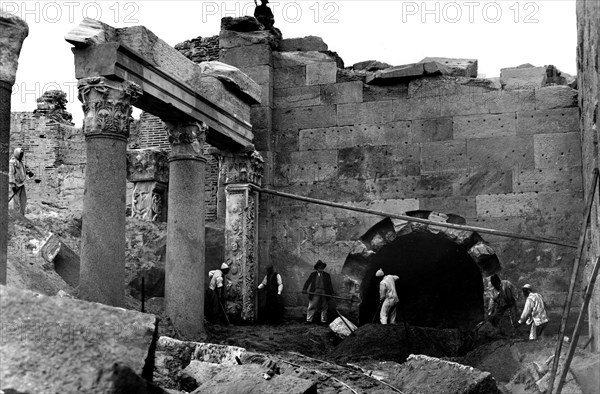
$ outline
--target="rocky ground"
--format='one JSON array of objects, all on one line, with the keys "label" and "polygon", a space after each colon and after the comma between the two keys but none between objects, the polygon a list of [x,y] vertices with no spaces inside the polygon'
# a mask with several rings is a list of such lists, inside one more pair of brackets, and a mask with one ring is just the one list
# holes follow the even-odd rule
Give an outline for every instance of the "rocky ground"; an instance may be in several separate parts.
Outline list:
[{"label": "rocky ground", "polygon": [[[315,382],[317,393],[387,393],[398,392],[423,394],[427,392],[426,383],[440,382],[430,390],[442,387],[457,393],[491,392],[492,376],[500,393],[539,394],[547,382],[547,369],[556,344],[554,338],[546,337],[534,342],[526,341],[527,333],[524,328],[514,336],[506,336],[486,325],[476,334],[451,330],[438,330],[415,327],[364,325],[348,338],[341,338],[324,325],[307,325],[297,321],[286,321],[278,325],[217,326],[206,323],[206,338],[178,338],[164,313],[164,268],[166,225],[128,219],[126,268],[127,308],[140,311],[140,272],[146,279],[147,299],[144,309],[159,316],[159,335],[187,341],[205,342],[243,348],[248,354],[242,363],[255,365],[244,369],[232,369],[223,375],[213,375],[209,381],[216,379],[224,385],[240,378],[250,385],[253,380],[243,376],[265,370],[264,362],[275,363],[286,377]],[[41,240],[51,231],[75,253],[66,259],[71,263],[78,264],[77,252],[81,233],[81,216],[61,207],[33,202],[29,207],[26,218],[10,210],[9,235],[8,285],[52,296],[61,290],[70,293],[76,291],[55,270],[53,264],[46,262],[39,254]],[[594,356],[581,349],[577,353],[564,393],[586,393],[585,384],[577,375],[590,374],[583,366],[598,365]],[[179,373],[168,372],[156,382],[172,392],[190,392],[201,389],[211,393],[214,388],[191,384],[182,378],[181,371],[190,365],[191,360],[189,356],[178,365]],[[207,228],[210,251],[208,259],[218,260],[219,228]],[[410,354],[423,354],[434,358],[416,358]],[[584,336],[580,341],[581,347],[588,341]]]}]

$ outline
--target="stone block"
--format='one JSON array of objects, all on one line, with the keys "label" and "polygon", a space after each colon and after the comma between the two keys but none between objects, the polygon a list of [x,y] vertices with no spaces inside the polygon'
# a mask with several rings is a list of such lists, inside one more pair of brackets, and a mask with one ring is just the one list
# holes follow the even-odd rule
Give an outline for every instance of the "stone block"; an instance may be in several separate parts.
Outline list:
[{"label": "stone block", "polygon": [[475,196],[450,196],[446,197],[425,197],[419,198],[419,210],[429,210],[437,212],[442,212],[446,214],[455,214],[467,218],[471,218],[476,216],[476,200]]},{"label": "stone block", "polygon": [[452,117],[447,117],[443,118],[423,119],[412,120],[408,125],[409,130],[409,141],[414,143],[419,142],[447,141],[453,139],[454,123]]},{"label": "stone block", "polygon": [[[133,372],[147,379],[152,380],[152,363],[157,336],[157,318],[152,315],[64,297],[50,297],[11,287],[0,286],[0,305],[2,312],[2,332],[0,374],[3,387],[25,392],[79,392],[99,375],[95,374],[116,363],[127,365]],[[53,371],[50,375],[49,368]]]},{"label": "stone block", "polygon": [[254,45],[249,45],[225,49],[221,49],[219,59],[222,62],[237,67],[247,67],[263,65],[271,65],[273,61],[272,58],[272,50],[269,45],[263,44],[256,44]]},{"label": "stone block", "polygon": [[582,198],[582,191],[562,191],[554,192],[546,192],[538,194],[539,206],[541,211],[556,215],[557,214],[573,213],[579,215],[580,218],[583,214],[584,208]]},{"label": "stone block", "polygon": [[249,104],[256,104],[260,102],[261,94],[261,86],[247,75],[239,69],[230,65],[216,61],[199,62],[198,64],[203,76],[209,75],[214,77],[221,81],[230,89],[235,89],[239,93],[241,93]]},{"label": "stone block", "polygon": [[487,393],[492,394],[499,393],[496,382],[491,374],[472,367],[424,355],[417,355],[411,354],[390,379],[390,384],[407,394],[435,394],[442,393],[465,394]]},{"label": "stone block", "polygon": [[465,168],[467,161],[467,146],[466,141],[444,141],[440,142],[429,142],[421,144],[421,167],[422,171],[434,172],[439,172],[446,171],[450,168],[456,169]]},{"label": "stone block", "polygon": [[379,124],[391,122],[393,121],[392,101],[377,101],[375,102],[341,104],[337,106],[338,125],[342,126],[347,125],[372,124]]},{"label": "stone block", "polygon": [[537,169],[521,170],[513,169],[513,188],[514,192],[541,192],[565,190],[566,191],[582,191],[582,167],[576,167],[552,168],[541,168]]},{"label": "stone block", "polygon": [[316,63],[326,63],[335,62],[335,59],[331,56],[325,53],[313,51],[309,52],[299,52],[275,52],[273,55],[273,63],[275,68],[290,67],[305,65]]},{"label": "stone block", "polygon": [[395,144],[404,144],[408,143],[410,122],[393,122],[380,125],[366,125],[334,127],[330,128],[301,130],[299,136],[299,150],[338,149],[353,147],[389,145],[391,141]]},{"label": "stone block", "polygon": [[578,91],[568,86],[547,86],[535,90],[536,110],[546,109],[576,107],[578,106]]},{"label": "stone block", "polygon": [[281,40],[279,47],[279,51],[283,52],[306,51],[328,51],[328,46],[320,37],[314,36],[307,36],[302,38],[295,38],[285,39]]},{"label": "stone block", "polygon": [[353,81],[349,82],[345,82],[325,85],[321,85],[321,101],[325,104],[359,103],[363,101],[363,83],[360,81]]},{"label": "stone block", "polygon": [[266,44],[273,48],[276,48],[278,43],[275,37],[268,31],[263,30],[247,32],[241,32],[229,30],[221,30],[219,37],[219,49],[228,49],[236,47],[260,44]]},{"label": "stone block", "polygon": [[477,210],[478,217],[504,217],[513,216],[532,215],[539,211],[539,203],[537,194],[532,191],[527,193],[514,193],[506,194],[480,195],[476,196]]},{"label": "stone block", "polygon": [[458,116],[454,117],[454,126],[453,133],[455,139],[476,138],[480,138],[500,136],[516,135],[517,124],[516,113],[507,113],[503,114],[494,114],[478,115]]},{"label": "stone block", "polygon": [[402,79],[417,78],[426,75],[437,75],[441,74],[446,75],[450,72],[441,64],[434,62],[426,62],[424,63],[416,63],[392,67],[382,70],[375,71],[374,73],[368,75],[365,82],[368,84],[379,84],[396,83],[397,80]]},{"label": "stone block", "polygon": [[389,146],[362,146],[351,148],[340,149],[338,154],[339,160],[338,164],[339,178],[349,178],[370,179],[385,178],[399,176],[420,175],[420,147],[416,144],[409,145]]},{"label": "stone block", "polygon": [[306,66],[306,85],[319,85],[335,83],[337,74],[337,66],[335,62],[316,62],[312,63],[308,63]]},{"label": "stone block", "polygon": [[300,66],[277,68],[274,69],[274,86],[279,88],[283,88],[299,86],[306,86],[306,66],[302,65],[304,66]]},{"label": "stone block", "polygon": [[535,155],[535,168],[555,168],[580,166],[582,162],[581,153],[580,133],[575,132],[570,133],[552,134],[537,134],[533,136]]},{"label": "stone block", "polygon": [[534,168],[534,145],[532,136],[506,136],[504,137],[499,137],[477,138],[466,140],[467,148],[468,162],[471,167],[489,167],[493,165],[502,170],[523,169],[530,169]]},{"label": "stone block", "polygon": [[517,112],[517,133],[522,135],[527,134],[560,133],[579,132],[579,111],[578,107],[572,107],[570,108],[563,108],[521,112]]},{"label": "stone block", "polygon": [[262,66],[244,67],[243,72],[249,76],[253,80],[261,87],[261,93],[260,100],[261,105],[266,106],[273,106],[273,97],[274,77],[273,68],[269,65],[260,65]]},{"label": "stone block", "polygon": [[363,84],[363,102],[377,101],[395,100],[407,97],[408,93],[408,82],[399,82],[392,85],[379,86],[375,85],[369,85]]},{"label": "stone block", "polygon": [[292,183],[299,182],[314,182],[323,181],[336,178],[337,174],[338,158],[338,151],[326,150],[321,150],[317,151],[312,151],[292,152],[289,164],[278,165],[279,173],[285,176],[287,180]]},{"label": "stone block", "polygon": [[469,196],[483,194],[501,194],[513,192],[512,170],[508,169],[503,169],[499,167],[489,166],[468,166],[464,169],[456,172],[456,178],[453,184],[453,194],[463,196],[467,195]]},{"label": "stone block", "polygon": [[315,128],[330,127],[337,125],[337,114],[335,105],[327,106],[315,106],[291,108],[277,108],[273,110],[273,125],[276,130],[295,130]]},{"label": "stone block", "polygon": [[259,129],[272,130],[273,126],[273,111],[271,107],[265,106],[252,106],[251,109],[251,123],[254,129]]},{"label": "stone block", "polygon": [[352,69],[355,70],[363,70],[371,72],[373,71],[382,70],[388,68],[393,67],[392,65],[382,62],[375,60],[366,60],[368,61],[363,61],[355,63],[352,65]]},{"label": "stone block", "polygon": [[444,58],[442,57],[427,57],[423,59],[422,58],[421,63],[430,62],[435,62],[441,64],[449,70],[449,75],[463,77],[476,78],[478,71],[478,61],[475,59]]},{"label": "stone block", "polygon": [[321,104],[321,90],[319,86],[304,86],[300,87],[296,87],[280,89],[274,89],[273,95],[274,101],[274,106],[280,108],[288,108],[306,106],[317,106]]},{"label": "stone block", "polygon": [[531,89],[543,87],[546,79],[546,67],[534,67],[520,68],[505,68],[501,69],[500,80],[503,88],[507,90],[522,89]]}]

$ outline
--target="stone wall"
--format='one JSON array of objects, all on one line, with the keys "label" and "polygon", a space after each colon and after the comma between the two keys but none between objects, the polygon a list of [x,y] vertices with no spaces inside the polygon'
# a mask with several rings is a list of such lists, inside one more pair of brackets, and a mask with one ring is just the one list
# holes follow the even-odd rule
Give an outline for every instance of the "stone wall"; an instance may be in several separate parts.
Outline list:
[{"label": "stone wall", "polygon": [[24,160],[27,166],[35,175],[26,182],[26,188],[29,200],[52,203],[75,210],[82,210],[82,204],[84,187],[86,154],[83,133],[69,122],[60,122],[46,114],[41,115],[28,112],[16,112],[11,114],[10,152],[14,151],[15,147],[22,147],[25,153]]},{"label": "stone wall", "polygon": [[[580,125],[582,134],[582,147],[585,192],[586,196],[591,186],[591,174],[594,168],[598,168],[598,118],[600,111],[600,74],[599,70],[600,58],[600,3],[596,1],[577,0],[578,41],[577,52],[579,99],[581,113]],[[598,202],[593,208],[590,237],[590,246],[587,251],[586,266],[584,272],[584,278],[585,284],[589,282],[593,264],[600,255],[600,218],[598,208]],[[594,339],[591,345],[596,352],[600,350],[600,290],[600,284],[597,280],[592,301],[588,309],[590,334]]]},{"label": "stone wall", "polygon": [[[545,78],[546,67],[504,69],[500,81],[455,76],[451,71],[428,74],[426,65],[409,65],[393,72],[402,74],[408,69],[425,69],[423,74],[364,83],[376,79],[372,72],[338,68],[339,60],[313,38],[275,42],[263,32],[234,32],[225,30],[221,32],[221,60],[240,68],[262,85],[264,101],[253,109],[255,144],[265,159],[264,186],[281,191],[395,213],[418,210],[428,210],[460,215],[471,225],[527,234],[555,237],[576,243],[580,226],[582,206],[581,152],[576,91],[566,85],[554,86]],[[274,264],[286,281],[286,304],[302,306],[306,299],[298,293],[317,259],[325,260],[339,290],[343,284],[342,269],[353,243],[384,218],[269,196],[260,196],[260,265]],[[520,285],[529,282],[543,292],[556,325],[568,284],[568,275],[574,253],[570,248],[494,236],[483,236],[495,249],[503,267],[501,275]]]}]

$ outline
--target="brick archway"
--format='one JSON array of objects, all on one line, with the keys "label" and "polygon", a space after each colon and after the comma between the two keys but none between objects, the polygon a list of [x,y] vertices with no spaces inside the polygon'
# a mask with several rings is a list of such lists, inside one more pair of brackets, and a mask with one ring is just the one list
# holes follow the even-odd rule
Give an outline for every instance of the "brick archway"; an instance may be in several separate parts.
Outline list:
[{"label": "brick archway", "polygon": [[[377,286],[373,279],[377,269],[382,268],[388,273],[400,276],[397,286],[403,304],[399,306],[409,322],[416,325],[443,327],[467,327],[481,320],[483,311],[483,277],[500,271],[500,263],[493,250],[478,233],[387,218],[370,228],[356,243],[347,257],[342,270],[343,281],[342,295],[360,302],[344,302],[339,305],[340,310],[361,324],[370,323],[377,307]],[[460,216],[429,211],[410,211],[405,215],[441,222],[465,224],[465,219]]]}]

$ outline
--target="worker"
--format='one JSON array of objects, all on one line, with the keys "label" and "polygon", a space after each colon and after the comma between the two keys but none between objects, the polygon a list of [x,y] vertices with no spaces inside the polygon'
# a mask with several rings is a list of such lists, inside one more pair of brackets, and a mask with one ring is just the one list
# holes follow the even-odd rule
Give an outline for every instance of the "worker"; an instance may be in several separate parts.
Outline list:
[{"label": "worker", "polygon": [[309,290],[309,304],[307,310],[306,323],[312,323],[313,318],[316,311],[320,309],[321,315],[321,323],[326,324],[327,322],[327,317],[329,297],[333,294],[333,289],[330,275],[324,271],[326,264],[319,259],[314,266],[315,271],[311,273],[304,285],[302,291],[305,295]]},{"label": "worker", "polygon": [[222,263],[220,269],[212,270],[209,273],[209,284],[207,297],[208,299],[208,311],[209,320],[214,323],[227,323],[227,318],[225,314],[225,298],[226,294],[225,277],[229,272],[230,269],[227,263]]},{"label": "worker", "polygon": [[518,322],[519,326],[524,323],[531,325],[529,340],[535,340],[541,335],[548,323],[549,319],[548,319],[543,300],[540,294],[535,292],[530,284],[525,284],[521,290],[526,298],[524,309]]},{"label": "worker", "polygon": [[381,277],[382,279],[379,285],[379,297],[381,306],[380,315],[380,320],[381,324],[395,324],[396,314],[396,307],[399,301],[396,289],[396,281],[400,278],[395,275],[385,275],[383,270],[379,269],[376,273],[376,277]]},{"label": "worker", "polygon": [[283,282],[280,274],[275,271],[273,265],[266,266],[266,274],[262,282],[258,286],[258,290],[262,290],[265,289],[266,295],[265,316],[265,320],[270,324],[278,323],[280,318],[280,304],[279,300],[283,290]]},{"label": "worker", "polygon": [[258,20],[259,24],[260,23],[264,26],[265,30],[272,30],[274,25],[274,16],[271,10],[267,5],[270,2],[267,0],[261,0],[261,5],[259,6],[255,0],[256,9],[255,7],[254,17]]},{"label": "worker", "polygon": [[516,302],[519,298],[519,293],[516,287],[508,280],[501,280],[497,274],[491,276],[490,281],[492,287],[488,307],[488,318],[494,327],[498,327],[506,312],[507,313],[512,327],[516,329],[517,323],[517,318],[518,314]]},{"label": "worker", "polygon": [[26,175],[30,177],[34,175],[32,172],[27,170],[23,162],[24,151],[18,146],[14,151],[13,155],[9,161],[9,169],[8,173],[9,179],[9,185],[12,192],[12,204],[13,209],[19,212],[23,215],[25,215],[27,200],[25,185]]}]

